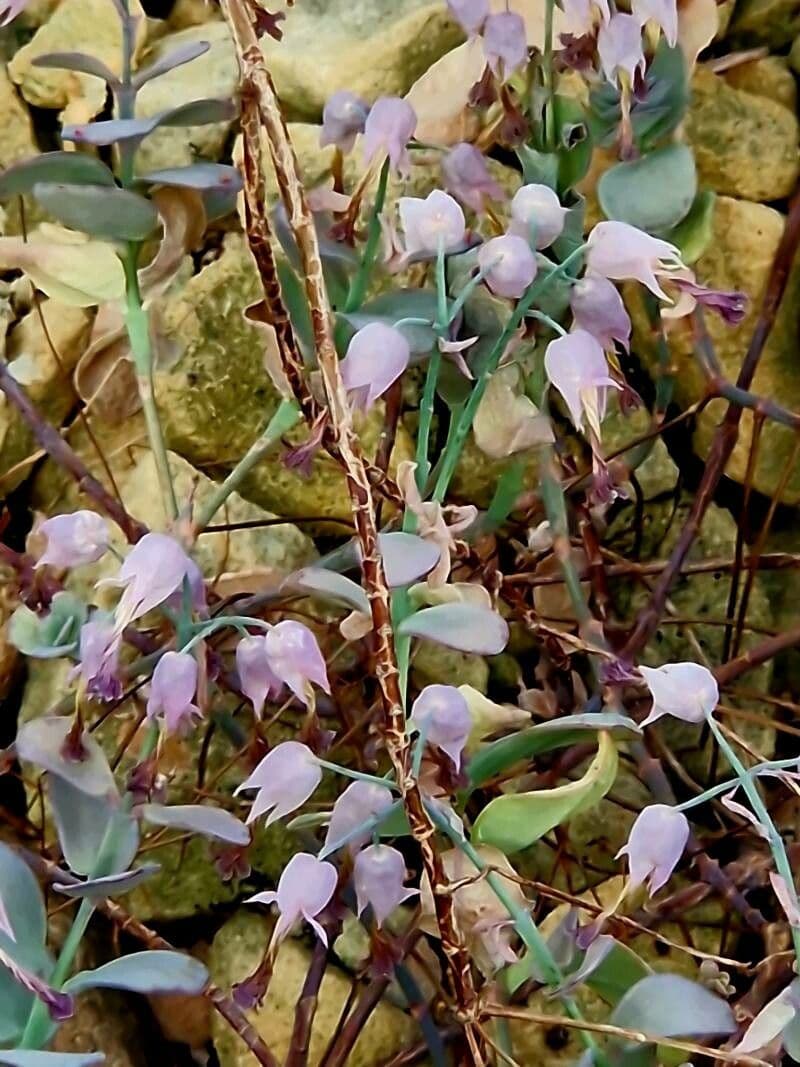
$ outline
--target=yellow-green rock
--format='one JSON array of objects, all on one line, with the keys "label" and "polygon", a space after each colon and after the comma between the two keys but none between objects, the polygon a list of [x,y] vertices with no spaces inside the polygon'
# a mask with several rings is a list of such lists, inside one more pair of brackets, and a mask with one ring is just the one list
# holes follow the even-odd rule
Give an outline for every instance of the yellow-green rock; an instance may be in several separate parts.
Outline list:
[{"label": "yellow-green rock", "polygon": [[730,87],[773,100],[794,112],[797,107],[797,84],[788,63],[784,57],[770,55],[744,63],[735,65],[723,74],[724,79]]},{"label": "yellow-green rock", "polygon": [[730,27],[729,35],[731,43],[737,47],[746,47],[756,45],[767,45],[773,48],[779,48],[791,42],[800,30],[800,3],[796,0],[739,0]]},{"label": "yellow-green rock", "polygon": [[[291,1040],[295,1008],[311,959],[311,953],[304,943],[290,938],[280,947],[266,998],[262,1006],[249,1014],[254,1027],[280,1062],[285,1058]],[[209,965],[213,980],[225,989],[248,976],[260,962],[270,934],[270,923],[256,911],[239,912],[220,929],[212,944]],[[419,1037],[418,1025],[411,1015],[382,1001],[370,1016],[347,1060],[348,1067],[372,1067],[387,1060]],[[309,1065],[316,1067],[337,1026],[351,987],[351,979],[329,962],[320,990],[310,1040]],[[222,1067],[256,1067],[256,1060],[222,1019],[218,1017],[212,1021],[215,1047]]]},{"label": "yellow-green rock", "polygon": [[2,133],[0,135],[0,170],[21,159],[29,158],[38,152],[30,113],[18,94],[4,67],[0,67],[0,113],[3,117]]},{"label": "yellow-green rock", "polygon": [[800,172],[800,129],[794,112],[776,101],[731,87],[725,79],[702,67],[696,71],[692,81],[692,95],[685,123],[686,137],[694,150],[700,184],[722,194],[760,202],[781,199],[793,191]]}]

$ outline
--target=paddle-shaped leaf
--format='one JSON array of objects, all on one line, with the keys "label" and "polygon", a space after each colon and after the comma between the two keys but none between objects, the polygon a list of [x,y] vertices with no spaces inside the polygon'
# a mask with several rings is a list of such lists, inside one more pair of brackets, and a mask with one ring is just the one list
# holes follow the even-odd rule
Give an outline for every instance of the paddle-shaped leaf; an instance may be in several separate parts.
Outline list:
[{"label": "paddle-shaped leaf", "polygon": [[730,1034],[736,1030],[736,1023],[731,1008],[726,1002],[703,986],[677,974],[653,974],[644,978],[629,990],[616,1007],[609,1021],[615,1026],[645,1032],[656,1037],[695,1037]]},{"label": "paddle-shaped leaf", "polygon": [[158,224],[158,214],[152,202],[137,194],[114,186],[86,185],[72,185],[63,183],[45,182],[34,185],[33,195],[43,208],[69,227],[96,236],[122,240],[137,241],[143,240],[153,232]]},{"label": "paddle-shaped leaf", "polygon": [[157,950],[140,952],[118,958],[96,969],[79,972],[65,983],[63,991],[74,994],[87,989],[100,987],[122,989],[143,994],[168,993],[191,995],[201,993],[208,981],[208,973],[205,966],[198,960],[183,953]]},{"label": "paddle-shaped leaf", "polygon": [[57,52],[43,54],[33,58],[32,66],[68,70],[93,76],[105,81],[110,87],[117,88],[121,84],[116,76],[102,61],[97,58],[81,52]]},{"label": "paddle-shaped leaf", "polygon": [[242,846],[249,845],[251,838],[250,831],[240,820],[225,810],[204,805],[179,805],[167,806],[156,804],[145,804],[139,810],[145,820],[156,825],[185,830],[211,838]]},{"label": "paddle-shaped leaf", "polygon": [[51,775],[48,781],[48,792],[60,845],[68,867],[74,873],[87,876],[91,874],[97,877],[115,874],[128,868],[138,850],[139,836],[137,821],[121,807],[110,802],[98,803],[97,798],[57,775]]},{"label": "paddle-shaped leaf", "polygon": [[97,1067],[105,1063],[105,1055],[99,1052],[83,1053],[72,1053],[26,1050],[0,1050],[0,1064],[10,1067]]},{"label": "paddle-shaped leaf", "polygon": [[365,303],[358,312],[340,313],[339,318],[344,320],[356,331],[373,322],[379,322],[391,327],[404,319],[422,319],[423,323],[408,323],[398,327],[406,338],[413,354],[423,354],[431,351],[436,342],[436,334],[432,324],[437,318],[437,299],[435,291],[423,289],[401,289],[384,293]]},{"label": "paddle-shaped leaf", "polygon": [[126,893],[149,879],[159,872],[161,868],[159,864],[146,864],[132,870],[75,883],[54,882],[53,887],[56,891],[70,898],[102,899]]},{"label": "paddle-shaped leaf", "polygon": [[222,191],[236,195],[241,189],[243,184],[241,175],[236,167],[210,162],[201,162],[182,167],[168,168],[148,173],[139,177],[138,181],[175,187],[190,188],[204,192],[211,191]]},{"label": "paddle-shaped leaf", "polygon": [[73,185],[84,184],[114,186],[115,182],[112,172],[99,160],[91,156],[74,152],[55,151],[42,154],[16,163],[6,169],[0,176],[0,200],[27,193],[39,182],[65,182]]},{"label": "paddle-shaped leaf", "polygon": [[16,609],[9,623],[9,639],[14,646],[25,655],[37,658],[58,658],[76,649],[81,627],[87,618],[87,608],[85,603],[66,590],[54,595],[48,614],[40,616],[23,604]]},{"label": "paddle-shaped leaf", "polygon": [[85,124],[65,125],[62,131],[63,140],[96,146],[104,146],[127,141],[141,141],[158,127],[202,125],[231,120],[236,115],[234,102],[213,98],[208,98],[187,103],[172,109],[165,110],[146,118],[104,120]]},{"label": "paddle-shaped leaf", "polygon": [[16,749],[20,760],[32,762],[40,768],[64,779],[78,790],[96,797],[116,795],[116,784],[105,755],[96,740],[85,731],[80,737],[80,755],[67,748],[67,741],[73,726],[72,718],[49,716],[31,720],[21,726],[16,739]]},{"label": "paddle-shaped leaf", "polygon": [[283,584],[282,589],[295,589],[317,595],[334,603],[342,604],[348,608],[367,614],[370,610],[367,597],[360,585],[343,575],[323,567],[306,567],[295,572],[287,578]]},{"label": "paddle-shaped leaf", "polygon": [[403,635],[429,639],[451,648],[466,652],[484,655],[494,655],[502,652],[508,641],[509,634],[508,625],[502,617],[492,610],[467,603],[448,603],[421,610],[403,620],[397,630]]},{"label": "paddle-shaped leaf", "polygon": [[601,206],[607,218],[626,222],[649,233],[662,234],[679,224],[689,212],[697,191],[697,175],[693,153],[686,144],[672,144],[642,156],[638,159],[618,163],[603,174],[598,185],[598,195]]},{"label": "paddle-shaped leaf", "polygon": [[207,52],[211,46],[208,41],[198,41],[189,43],[173,50],[149,66],[136,73],[132,80],[133,87],[137,90],[147,82],[195,59]]},{"label": "paddle-shaped leaf", "polygon": [[585,774],[578,780],[553,789],[505,795],[494,799],[479,814],[472,831],[472,842],[493,845],[508,854],[527,847],[539,839],[550,830],[582,811],[593,806],[608,792],[615,780],[618,766],[618,755],[616,746],[609,732],[601,730],[597,753]]},{"label": "paddle-shaped leaf", "polygon": [[377,535],[383,559],[387,583],[390,588],[408,585],[418,580],[432,570],[440,558],[439,548],[432,542],[414,534],[402,532],[392,532]]},{"label": "paddle-shaped leaf", "polygon": [[47,918],[43,896],[36,878],[22,859],[7,845],[0,843],[0,900],[17,944],[28,946],[44,946],[47,932]]}]

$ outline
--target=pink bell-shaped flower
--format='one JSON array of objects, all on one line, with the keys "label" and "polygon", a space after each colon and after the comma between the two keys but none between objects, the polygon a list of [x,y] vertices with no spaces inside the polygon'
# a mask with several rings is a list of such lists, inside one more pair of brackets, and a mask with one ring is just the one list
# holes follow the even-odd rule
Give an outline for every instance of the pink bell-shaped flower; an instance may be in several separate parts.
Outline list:
[{"label": "pink bell-shaped flower", "polygon": [[40,523],[36,532],[45,536],[47,540],[47,546],[45,551],[36,563],[36,567],[47,565],[66,569],[74,566],[96,562],[105,554],[111,539],[107,523],[98,513],[88,510],[80,510],[76,512],[54,516]]},{"label": "pink bell-shaped flower", "polygon": [[97,585],[123,586],[123,591],[115,611],[116,628],[120,632],[134,620],[141,617],[165,601],[182,587],[184,578],[191,578],[196,566],[176,540],[168,535],[152,532],[145,535],[131,550],[124,561],[116,577],[102,580]]},{"label": "pink bell-shaped flower", "polygon": [[451,149],[441,162],[445,185],[449,193],[464,205],[479,213],[483,210],[484,199],[502,200],[505,196],[503,189],[491,176],[485,158],[478,148],[466,142],[462,142]]},{"label": "pink bell-shaped flower", "polygon": [[31,0],[0,0],[0,28],[9,25],[28,5]]},{"label": "pink bell-shaped flower", "polygon": [[237,671],[241,690],[252,704],[257,718],[261,717],[265,701],[271,695],[277,695],[282,687],[282,683],[271,668],[267,652],[265,635],[244,637],[237,646],[235,655]]},{"label": "pink bell-shaped flower", "polygon": [[478,253],[478,263],[488,288],[498,296],[514,299],[520,298],[534,280],[537,272],[537,261],[527,241],[521,237],[513,234],[507,234],[492,239],[482,245]]},{"label": "pink bell-shaped flower", "polygon": [[626,80],[629,86],[633,84],[636,74],[644,71],[646,62],[643,50],[640,20],[633,15],[622,13],[615,13],[608,23],[601,25],[598,35],[597,48],[603,73],[609,82],[620,84],[620,79]]},{"label": "pink bell-shaped flower", "polygon": [[345,358],[339,363],[342,380],[353,408],[368,411],[373,405],[405,371],[409,363],[411,355],[409,342],[400,330],[377,321],[369,323],[357,332],[350,341]]},{"label": "pink bell-shaped flower", "polygon": [[599,23],[607,23],[611,16],[608,0],[561,0],[561,5],[564,13],[563,32],[570,34],[575,37],[581,37],[593,34]]},{"label": "pink bell-shaped flower", "polygon": [[653,698],[652,710],[641,725],[648,725],[666,714],[692,723],[701,723],[713,712],[719,700],[719,690],[716,680],[710,670],[704,666],[693,662],[681,662],[662,666],[658,668],[638,667]]},{"label": "pink bell-shaped flower", "polygon": [[369,164],[379,153],[388,155],[391,168],[402,177],[409,177],[411,164],[406,145],[412,138],[416,129],[417,117],[413,107],[400,97],[382,97],[372,107],[365,123],[363,147],[365,164]]},{"label": "pink bell-shaped flower", "polygon": [[299,921],[304,920],[310,924],[321,941],[327,946],[328,940],[326,932],[316,918],[330,902],[335,891],[338,879],[337,869],[330,863],[320,860],[308,853],[297,853],[288,863],[281,874],[276,891],[261,892],[247,899],[247,903],[277,904],[279,915],[273,934],[273,943],[277,944],[285,938]]},{"label": "pink bell-shaped flower", "polygon": [[348,90],[339,90],[330,96],[323,109],[323,121],[320,139],[320,146],[334,145],[345,153],[350,152],[354,146],[357,135],[363,133],[369,113],[369,105],[361,98]]},{"label": "pink bell-shaped flower", "polygon": [[570,294],[570,303],[573,314],[575,327],[587,331],[596,339],[604,350],[613,350],[616,341],[629,351],[631,328],[630,319],[621,296],[614,284],[606,278],[598,275],[588,275],[573,284]]},{"label": "pink bell-shaped flower", "polygon": [[433,190],[426,198],[400,197],[398,207],[405,238],[405,255],[418,259],[438,256],[440,248],[445,254],[459,250],[464,247],[466,226],[463,210],[454,198],[441,190]]},{"label": "pink bell-shaped flower", "polygon": [[633,824],[627,843],[617,852],[617,858],[624,855],[628,857],[631,889],[647,883],[651,896],[666,883],[680,860],[690,833],[689,824],[684,814],[669,806],[662,804],[654,804],[644,808]]},{"label": "pink bell-shaped flower", "polygon": [[235,796],[246,790],[258,790],[247,820],[247,825],[268,812],[267,826],[295,810],[307,801],[317,788],[322,778],[322,770],[312,751],[303,742],[287,741],[276,745],[260,762],[253,772],[235,791]]},{"label": "pink bell-shaped flower", "polygon": [[358,828],[391,808],[394,799],[390,789],[371,782],[356,780],[343,791],[334,804],[325,840],[325,850],[330,850],[348,837],[347,844],[350,851],[354,853],[370,839],[369,828],[354,836],[350,836]]},{"label": "pink bell-shaped flower", "polygon": [[161,716],[167,733],[182,735],[202,714],[197,705],[193,702],[196,694],[198,674],[198,665],[191,653],[168,651],[161,658],[154,669],[146,711],[149,719]]},{"label": "pink bell-shaped flower", "polygon": [[483,43],[486,60],[493,73],[505,82],[518,70],[524,67],[528,60],[527,36],[524,20],[519,14],[509,11],[502,11],[496,14],[490,14],[483,25]]},{"label": "pink bell-shaped flower", "polygon": [[669,276],[670,272],[683,267],[678,249],[668,242],[654,237],[635,227],[621,221],[606,221],[597,224],[590,233],[587,244],[586,263],[587,275],[598,275],[614,281],[625,280],[636,280],[647,287],[654,295],[664,300],[669,300],[659,285],[657,275]]},{"label": "pink bell-shaped flower", "polygon": [[539,250],[549,247],[560,235],[564,228],[567,211],[562,205],[556,193],[546,185],[533,183],[521,187],[514,195],[511,205],[512,220],[508,231],[523,238]]},{"label": "pink bell-shaped flower", "polygon": [[461,26],[468,36],[476,35],[481,29],[490,12],[489,0],[447,0],[447,5],[451,15]]},{"label": "pink bell-shaped flower", "polygon": [[358,913],[359,917],[368,905],[372,908],[378,927],[382,926],[386,920],[401,903],[420,892],[416,889],[405,887],[403,883],[406,875],[405,861],[401,853],[393,847],[381,844],[373,844],[359,853],[355,859],[353,877],[357,900]]},{"label": "pink bell-shaped flower", "polygon": [[461,764],[461,757],[473,724],[467,701],[463,694],[454,685],[432,684],[424,688],[413,703],[410,720],[427,742],[442,750],[458,770]]},{"label": "pink bell-shaped flower", "polygon": [[608,388],[620,388],[609,375],[606,358],[600,343],[587,331],[578,329],[553,341],[547,347],[544,360],[547,377],[563,398],[575,427],[582,432],[586,421],[596,437],[600,438],[600,425],[605,414]]},{"label": "pink bell-shaped flower", "polygon": [[678,13],[676,0],[631,0],[631,12],[644,28],[652,23],[662,31],[667,42],[670,47],[675,47],[678,41]]},{"label": "pink bell-shaped flower", "polygon": [[327,676],[325,662],[315,636],[307,626],[293,620],[284,620],[272,627],[265,636],[265,642],[269,664],[277,678],[287,685],[301,702],[308,704],[307,686],[313,682],[327,693],[331,691]]},{"label": "pink bell-shaped flower", "polygon": [[88,695],[104,701],[116,700],[120,697],[123,687],[118,672],[119,649],[121,637],[115,630],[112,620],[103,618],[99,612],[81,627],[79,642],[79,662],[71,674],[81,678]]}]

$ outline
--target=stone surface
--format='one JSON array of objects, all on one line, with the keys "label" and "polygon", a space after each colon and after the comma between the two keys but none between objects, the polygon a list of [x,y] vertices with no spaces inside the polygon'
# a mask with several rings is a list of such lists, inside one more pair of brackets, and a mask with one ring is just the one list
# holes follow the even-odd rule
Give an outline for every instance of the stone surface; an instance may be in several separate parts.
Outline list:
[{"label": "stone surface", "polygon": [[[711,313],[705,319],[717,356],[729,381],[735,380],[754,329],[773,259],[783,232],[785,218],[770,207],[722,197],[716,203],[713,240],[695,266],[699,280],[715,288],[742,291],[748,295],[748,311],[741,325],[731,327]],[[756,373],[752,390],[794,411],[800,410],[800,377],[797,373],[796,352],[800,287],[800,269],[795,268]],[[785,464],[790,459],[795,439],[794,431],[768,420],[763,429],[753,482],[758,491],[770,495],[777,491]],[[677,402],[684,407],[701,397],[705,379],[694,357],[690,321],[681,319],[670,332],[670,357],[676,369],[675,394]],[[635,322],[635,352],[654,373],[658,363],[639,294],[629,294]],[[752,414],[744,411],[737,443],[726,472],[739,483],[744,481],[752,437]],[[726,403],[721,400],[712,402],[700,416],[694,438],[695,451],[704,457]],[[800,464],[795,463],[781,497],[786,504],[800,501]]]},{"label": "stone surface", "polygon": [[0,113],[3,117],[2,135],[0,137],[0,169],[4,169],[12,163],[34,155],[38,150],[34,135],[30,113],[18,94],[4,67],[0,67]]},{"label": "stone surface", "polygon": [[794,113],[776,101],[731,87],[724,79],[701,67],[695,73],[692,83],[692,96],[685,123],[687,139],[694,149],[700,183],[722,194],[761,202],[779,199],[792,193],[800,172],[799,127]]},{"label": "stone surface", "polygon": [[797,109],[797,84],[787,61],[783,56],[767,56],[747,63],[739,64],[724,73],[724,79],[730,87],[770,99],[793,111]]},{"label": "stone surface", "polygon": [[[288,1050],[294,1019],[294,1008],[312,956],[309,950],[301,941],[289,939],[282,946],[278,954],[267,997],[259,1010],[251,1014],[251,1021],[280,1062],[284,1059]],[[225,988],[247,976],[260,961],[269,936],[270,923],[256,912],[242,910],[223,926],[212,943],[210,969],[214,981]],[[371,1067],[388,1059],[402,1048],[418,1038],[418,1024],[409,1015],[386,1003],[381,1003],[371,1015],[347,1060],[348,1067]],[[344,973],[329,965],[322,983],[311,1035],[309,1065],[316,1067],[336,1027],[350,989],[350,981]],[[222,1020],[216,1017],[213,1021],[215,1044],[221,1067],[254,1067],[256,1061]]]},{"label": "stone surface", "polygon": [[800,3],[796,0],[739,0],[730,27],[731,43],[737,46],[767,45],[773,48],[779,48],[790,43],[800,31]]}]

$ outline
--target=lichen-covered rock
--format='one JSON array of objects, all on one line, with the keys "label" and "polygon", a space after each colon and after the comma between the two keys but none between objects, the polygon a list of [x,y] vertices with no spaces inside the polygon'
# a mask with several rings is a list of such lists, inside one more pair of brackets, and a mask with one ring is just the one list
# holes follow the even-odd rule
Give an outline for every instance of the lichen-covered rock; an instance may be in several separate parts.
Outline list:
[{"label": "lichen-covered rock", "polygon": [[800,31],[800,3],[796,0],[739,0],[730,27],[730,42],[737,46],[767,45],[773,48],[779,48],[789,44]]},{"label": "lichen-covered rock", "polygon": [[[720,196],[716,205],[712,239],[707,249],[694,266],[700,281],[716,289],[743,291],[748,297],[747,315],[739,326],[730,326],[711,313],[704,318],[718,359],[728,380],[735,381],[758,318],[766,284],[785,224],[784,217],[770,207]],[[752,390],[794,411],[800,410],[800,376],[797,372],[796,353],[800,291],[800,269],[795,266],[755,376]],[[790,458],[796,437],[792,430],[767,419],[764,425],[752,483],[760,492],[771,495],[777,491],[785,465]],[[669,332],[671,362],[676,370],[674,379],[676,400],[685,407],[703,396],[705,378],[694,356],[691,323],[686,319],[676,322]],[[635,353],[655,373],[659,364],[639,293],[628,293],[634,320]],[[752,412],[744,410],[740,425],[739,436],[726,472],[732,479],[744,482],[752,438]],[[700,456],[707,455],[711,439],[726,404],[721,400],[711,402],[699,417],[693,445]],[[796,461],[781,495],[786,504],[800,501],[800,465]]]},{"label": "lichen-covered rock", "polygon": [[[311,952],[302,942],[290,939],[283,943],[278,953],[267,996],[262,1006],[250,1014],[250,1020],[276,1057],[282,1061],[288,1052],[294,1021],[294,1011],[311,959]],[[270,923],[256,913],[240,911],[220,929],[212,945],[209,965],[213,980],[225,989],[250,974],[260,962],[270,934]],[[371,1014],[347,1060],[348,1067],[372,1067],[387,1060],[418,1037],[418,1025],[410,1015],[384,1002]],[[310,1040],[309,1065],[316,1067],[337,1026],[350,991],[351,981],[345,974],[329,964],[321,985]],[[221,1018],[213,1019],[214,1041],[221,1067],[256,1067],[255,1059]]]},{"label": "lichen-covered rock", "polygon": [[[13,327],[7,340],[6,353],[11,372],[46,418],[58,425],[75,403],[75,394],[71,380],[71,372],[83,351],[88,338],[92,319],[91,310],[66,306],[52,299],[41,301],[42,318],[34,308]],[[31,431],[3,394],[0,398],[0,486],[5,493],[19,485],[31,472],[32,464],[23,462],[37,453],[38,447]],[[47,329],[43,329],[42,317]]]},{"label": "lichen-covered rock", "polygon": [[[103,108],[107,91],[105,83],[99,78],[71,71],[33,66],[33,59],[46,53],[87,50],[118,75],[121,69],[122,43],[121,23],[113,4],[106,0],[62,0],[50,18],[36,32],[31,40],[16,53],[9,65],[9,74],[29,103],[44,108],[67,109],[66,122],[86,122]],[[140,18],[138,44],[143,42],[145,31],[145,19]],[[141,13],[138,2],[134,0],[132,7]]]},{"label": "lichen-covered rock", "polygon": [[800,172],[800,129],[794,112],[774,100],[734,88],[721,77],[704,68],[698,68],[692,80],[692,94],[685,125],[687,139],[694,150],[700,183],[724,195],[761,202],[781,199],[793,191]]},{"label": "lichen-covered rock", "polygon": [[723,74],[724,79],[731,87],[773,100],[794,112],[797,107],[797,84],[788,63],[784,57],[770,55],[744,63],[735,65]]},{"label": "lichen-covered rock", "polygon": [[485,694],[488,688],[489,666],[485,658],[477,655],[465,653],[446,648],[434,642],[421,640],[416,642],[411,666],[414,683],[418,689],[432,683],[455,685],[467,684]]},{"label": "lichen-covered rock", "polygon": [[30,157],[38,152],[30,113],[18,94],[4,67],[0,67],[0,113],[3,117],[2,133],[0,133],[0,170],[19,160]]}]

